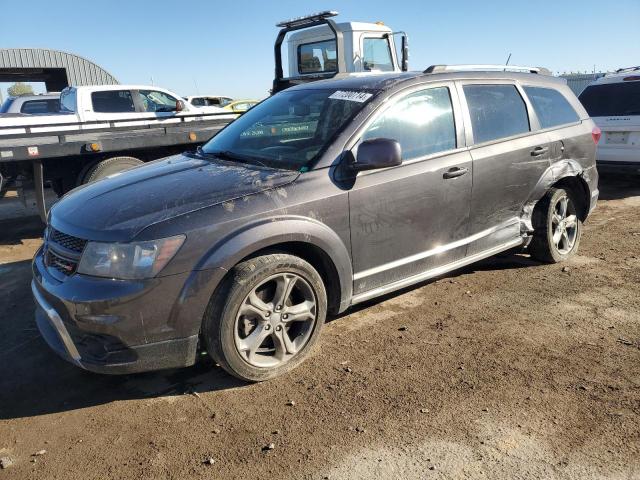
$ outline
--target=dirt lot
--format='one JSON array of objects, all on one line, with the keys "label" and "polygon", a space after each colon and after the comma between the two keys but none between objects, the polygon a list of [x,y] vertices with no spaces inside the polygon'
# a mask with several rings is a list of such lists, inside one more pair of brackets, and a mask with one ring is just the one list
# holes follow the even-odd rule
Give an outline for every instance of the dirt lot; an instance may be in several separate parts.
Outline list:
[{"label": "dirt lot", "polygon": [[580,255],[566,265],[539,265],[524,255],[505,255],[366,305],[326,324],[319,350],[307,363],[288,376],[261,384],[246,385],[233,379],[205,359],[191,369],[118,377],[100,376],[84,372],[58,359],[40,339],[33,321],[29,259],[40,243],[37,221],[0,222],[0,457],[10,457],[14,464],[0,472],[0,479],[243,478],[381,479],[476,478],[640,478],[640,179],[604,178],[601,203],[585,229]]}]

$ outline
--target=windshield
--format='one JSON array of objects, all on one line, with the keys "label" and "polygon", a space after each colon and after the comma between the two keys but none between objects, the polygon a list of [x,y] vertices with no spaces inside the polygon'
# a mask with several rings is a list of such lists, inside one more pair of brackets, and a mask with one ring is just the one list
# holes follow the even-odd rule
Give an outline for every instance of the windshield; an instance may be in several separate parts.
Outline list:
[{"label": "windshield", "polygon": [[591,117],[635,115],[640,115],[640,81],[633,82],[615,83],[588,86],[580,95],[579,99]]},{"label": "windshield", "polygon": [[214,137],[201,148],[204,154],[217,154],[224,153],[226,157],[234,156],[243,158],[249,162],[253,159],[257,163],[276,168],[303,170],[316,160],[348,122],[356,115],[371,98],[374,94],[364,91],[325,89],[306,89],[281,92],[249,110]]}]

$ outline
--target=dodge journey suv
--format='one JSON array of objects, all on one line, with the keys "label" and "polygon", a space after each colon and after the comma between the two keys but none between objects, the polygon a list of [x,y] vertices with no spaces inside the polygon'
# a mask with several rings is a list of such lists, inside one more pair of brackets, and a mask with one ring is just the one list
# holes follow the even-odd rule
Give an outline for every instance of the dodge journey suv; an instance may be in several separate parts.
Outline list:
[{"label": "dodge journey suv", "polygon": [[595,154],[599,131],[564,81],[533,69],[525,72],[434,66],[421,73],[394,73],[330,79],[290,88],[255,106],[196,151],[159,160],[73,190],[51,209],[43,245],[33,258],[33,290],[38,328],[53,350],[76,365],[95,372],[124,373],[192,365],[202,349],[231,374],[251,382],[268,379],[292,369],[310,354],[328,315],[344,311],[351,306],[519,246],[541,262],[561,262],[577,252],[584,221],[595,206],[598,195]]}]

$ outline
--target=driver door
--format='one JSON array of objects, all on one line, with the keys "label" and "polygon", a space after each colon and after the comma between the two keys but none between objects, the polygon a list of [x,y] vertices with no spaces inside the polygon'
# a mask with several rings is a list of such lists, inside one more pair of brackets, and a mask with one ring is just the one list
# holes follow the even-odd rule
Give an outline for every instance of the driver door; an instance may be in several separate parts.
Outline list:
[{"label": "driver door", "polygon": [[403,163],[396,167],[360,172],[349,194],[354,282],[354,296],[366,296],[368,292],[456,261],[465,257],[468,232],[473,164],[470,155],[464,148],[463,132],[455,127],[462,125],[460,111],[455,90],[452,85],[444,84],[412,91],[386,103],[391,104],[366,126],[359,141],[375,138],[390,138],[398,141],[401,145]]}]

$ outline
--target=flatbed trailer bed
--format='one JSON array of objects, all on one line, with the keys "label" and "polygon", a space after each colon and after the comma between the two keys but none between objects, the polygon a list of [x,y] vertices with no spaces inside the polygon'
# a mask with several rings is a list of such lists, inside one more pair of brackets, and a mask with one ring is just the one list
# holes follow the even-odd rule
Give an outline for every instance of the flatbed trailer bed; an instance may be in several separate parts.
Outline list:
[{"label": "flatbed trailer bed", "polygon": [[[191,115],[174,116],[165,119],[154,116],[142,117],[130,120],[75,122],[11,127],[0,127],[0,184],[8,178],[32,173],[36,198],[41,217],[46,218],[46,209],[44,203],[44,181],[55,179],[71,187],[75,186],[80,171],[101,160],[120,155],[132,156],[144,160],[151,160],[196,147],[207,141],[238,115],[223,113],[198,113]],[[69,188],[59,187],[57,193],[63,193]]]}]

